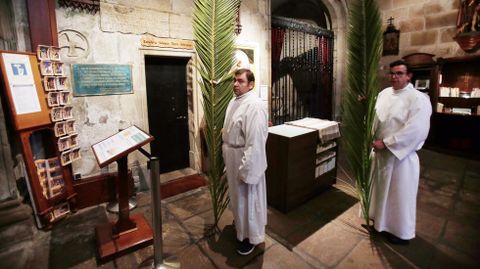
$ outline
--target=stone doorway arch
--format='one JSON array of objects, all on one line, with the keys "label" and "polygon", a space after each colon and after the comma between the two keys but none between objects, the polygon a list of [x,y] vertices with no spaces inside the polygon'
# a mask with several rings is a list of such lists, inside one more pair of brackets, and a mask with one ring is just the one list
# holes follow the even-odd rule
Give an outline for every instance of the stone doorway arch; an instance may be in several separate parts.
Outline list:
[{"label": "stone doorway arch", "polygon": [[346,42],[348,10],[346,0],[271,0],[271,12],[272,16],[280,16],[292,18],[324,28],[333,31],[334,35],[333,62],[333,91],[332,96],[333,112],[333,119],[338,119],[340,116],[340,106],[342,91],[344,89],[346,73],[346,53],[347,47]]}]

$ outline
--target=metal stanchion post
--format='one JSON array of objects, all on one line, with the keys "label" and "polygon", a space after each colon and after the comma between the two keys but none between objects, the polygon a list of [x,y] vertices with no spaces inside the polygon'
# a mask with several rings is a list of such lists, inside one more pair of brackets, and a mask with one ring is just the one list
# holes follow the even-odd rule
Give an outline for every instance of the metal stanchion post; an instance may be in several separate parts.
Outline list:
[{"label": "metal stanchion post", "polygon": [[154,257],[153,266],[155,269],[159,269],[180,268],[180,263],[175,256],[171,256],[163,260],[163,250],[162,227],[161,198],[160,187],[160,168],[159,159],[156,157],[151,157],[150,161],[150,171],[152,202],[152,210],[153,230],[154,234],[153,238],[154,244]]}]

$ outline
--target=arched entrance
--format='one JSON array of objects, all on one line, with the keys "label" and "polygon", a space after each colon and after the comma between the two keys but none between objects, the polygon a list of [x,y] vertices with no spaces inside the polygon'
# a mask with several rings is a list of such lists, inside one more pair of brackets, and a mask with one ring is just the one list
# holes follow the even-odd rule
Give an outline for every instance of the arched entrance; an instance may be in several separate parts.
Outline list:
[{"label": "arched entrance", "polygon": [[[271,101],[272,121],[276,124],[308,116],[335,119],[340,118],[340,98],[344,83],[346,54],[346,31],[347,9],[345,1],[331,0],[271,0],[272,22],[272,88]],[[284,23],[279,25],[279,20]]]},{"label": "arched entrance", "polygon": [[271,118],[274,125],[306,117],[313,117],[327,119],[332,119],[332,105],[333,55],[333,32],[326,29],[296,20],[283,17],[272,17],[272,85]]}]

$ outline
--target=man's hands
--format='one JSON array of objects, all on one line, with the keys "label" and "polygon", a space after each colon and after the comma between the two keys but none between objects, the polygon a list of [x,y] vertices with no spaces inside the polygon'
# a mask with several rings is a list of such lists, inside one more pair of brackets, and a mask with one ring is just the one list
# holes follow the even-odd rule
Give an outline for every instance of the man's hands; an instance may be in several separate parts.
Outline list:
[{"label": "man's hands", "polygon": [[386,148],[386,147],[382,139],[377,139],[372,142],[372,146],[374,150],[382,150]]}]

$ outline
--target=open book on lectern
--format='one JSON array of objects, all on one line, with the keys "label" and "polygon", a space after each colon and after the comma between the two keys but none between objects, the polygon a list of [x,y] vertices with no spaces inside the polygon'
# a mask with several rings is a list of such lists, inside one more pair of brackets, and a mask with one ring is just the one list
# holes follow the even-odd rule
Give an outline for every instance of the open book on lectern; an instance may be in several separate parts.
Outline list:
[{"label": "open book on lectern", "polygon": [[91,146],[98,163],[101,168],[127,155],[131,152],[154,140],[154,137],[139,128],[133,125]]}]

